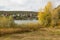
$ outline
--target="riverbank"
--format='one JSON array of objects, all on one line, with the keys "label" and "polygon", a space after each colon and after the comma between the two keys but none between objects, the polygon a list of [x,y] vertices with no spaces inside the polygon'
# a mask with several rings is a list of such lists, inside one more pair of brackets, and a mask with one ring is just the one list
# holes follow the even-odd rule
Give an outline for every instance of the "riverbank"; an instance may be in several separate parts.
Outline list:
[{"label": "riverbank", "polygon": [[0,27],[0,35],[10,34],[17,33],[27,32],[34,31],[40,29],[41,25],[36,23],[28,23],[28,25],[26,24],[21,24],[19,25],[15,24],[14,26],[10,27]]}]

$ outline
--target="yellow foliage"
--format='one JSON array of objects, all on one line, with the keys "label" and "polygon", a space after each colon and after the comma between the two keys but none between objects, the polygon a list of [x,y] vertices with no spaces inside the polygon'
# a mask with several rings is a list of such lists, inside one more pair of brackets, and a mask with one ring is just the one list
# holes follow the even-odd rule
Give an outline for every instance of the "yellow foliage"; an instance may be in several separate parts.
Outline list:
[{"label": "yellow foliage", "polygon": [[48,2],[48,3],[45,7],[43,12],[40,11],[38,14],[38,19],[40,23],[41,24],[45,26],[47,25],[51,25],[49,24],[51,21],[51,11],[52,7],[51,2]]},{"label": "yellow foliage", "polygon": [[52,5],[51,2],[47,2],[49,3],[45,6],[43,13],[41,10],[38,14],[38,18],[39,22],[41,22],[42,25],[47,26],[48,25],[55,26],[59,24],[60,24],[60,6],[56,7],[58,8],[52,9]]},{"label": "yellow foliage", "polygon": [[60,7],[55,8],[52,12],[52,23],[50,24],[54,25],[52,26],[60,24]]},{"label": "yellow foliage", "polygon": [[49,1],[45,7],[44,12],[47,12],[52,10],[52,3],[50,2]]},{"label": "yellow foliage", "polygon": [[13,20],[11,16],[8,17],[2,16],[0,18],[0,27],[4,27],[12,25],[10,24],[13,23]]},{"label": "yellow foliage", "polygon": [[38,15],[38,19],[41,24],[43,24],[43,23],[45,20],[45,16],[46,16],[44,12],[39,12]]}]

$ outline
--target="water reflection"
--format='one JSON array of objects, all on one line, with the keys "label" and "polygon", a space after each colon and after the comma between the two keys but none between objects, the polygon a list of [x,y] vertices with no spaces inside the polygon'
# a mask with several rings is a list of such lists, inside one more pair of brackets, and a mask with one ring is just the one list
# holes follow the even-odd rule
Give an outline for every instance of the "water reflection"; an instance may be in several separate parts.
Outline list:
[{"label": "water reflection", "polygon": [[13,21],[17,24],[22,24],[33,23],[37,23],[39,21],[37,20],[15,20]]}]

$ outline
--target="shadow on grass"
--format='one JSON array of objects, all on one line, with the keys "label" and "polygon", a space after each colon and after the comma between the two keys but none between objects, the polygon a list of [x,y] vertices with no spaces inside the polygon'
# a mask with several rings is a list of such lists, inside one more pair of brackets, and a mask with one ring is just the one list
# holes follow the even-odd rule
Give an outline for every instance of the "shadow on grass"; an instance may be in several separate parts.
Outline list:
[{"label": "shadow on grass", "polygon": [[14,34],[19,34],[26,33],[33,32],[29,30],[25,30],[23,31],[17,31],[12,33],[8,33],[0,34],[0,37],[9,35]]}]

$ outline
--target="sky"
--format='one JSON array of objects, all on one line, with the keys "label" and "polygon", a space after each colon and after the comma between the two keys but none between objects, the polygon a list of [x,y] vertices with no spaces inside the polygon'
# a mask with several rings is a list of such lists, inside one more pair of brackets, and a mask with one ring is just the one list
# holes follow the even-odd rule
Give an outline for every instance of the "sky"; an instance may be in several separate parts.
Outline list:
[{"label": "sky", "polygon": [[43,9],[47,3],[49,1],[51,1],[52,2],[54,7],[58,7],[56,6],[60,5],[60,0],[4,0],[0,0],[0,11],[38,11],[39,9]]}]

